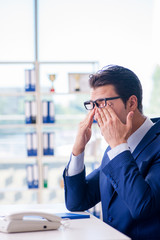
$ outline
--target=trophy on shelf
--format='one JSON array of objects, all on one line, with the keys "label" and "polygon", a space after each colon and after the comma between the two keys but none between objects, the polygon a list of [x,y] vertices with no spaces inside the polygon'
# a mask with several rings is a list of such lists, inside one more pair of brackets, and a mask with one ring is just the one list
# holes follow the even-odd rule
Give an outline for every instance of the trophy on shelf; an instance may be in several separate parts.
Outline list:
[{"label": "trophy on shelf", "polygon": [[49,74],[48,76],[50,81],[52,82],[52,86],[50,90],[51,92],[55,92],[55,90],[53,86],[53,82],[55,81],[56,77],[56,75],[54,74]]},{"label": "trophy on shelf", "polygon": [[80,74],[76,74],[74,75],[75,81],[75,91],[80,91]]}]

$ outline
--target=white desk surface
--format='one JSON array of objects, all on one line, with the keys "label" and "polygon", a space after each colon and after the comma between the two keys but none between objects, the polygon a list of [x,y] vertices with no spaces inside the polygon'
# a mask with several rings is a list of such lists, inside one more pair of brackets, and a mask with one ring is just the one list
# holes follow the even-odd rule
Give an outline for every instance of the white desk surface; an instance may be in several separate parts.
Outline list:
[{"label": "white desk surface", "polygon": [[[91,215],[91,217],[86,219],[79,219],[67,220],[68,222],[68,226],[64,227],[65,226],[61,226],[58,230],[44,231],[35,232],[17,233],[0,233],[0,240],[91,240],[126,240],[131,238],[128,238],[128,237],[106,224],[102,221]],[[59,213],[68,212],[63,204],[55,204],[51,205],[51,204],[47,205],[43,204],[38,204],[34,205],[0,205],[0,214],[2,213],[15,212],[16,208],[18,211],[23,210],[38,210],[51,213]]]}]

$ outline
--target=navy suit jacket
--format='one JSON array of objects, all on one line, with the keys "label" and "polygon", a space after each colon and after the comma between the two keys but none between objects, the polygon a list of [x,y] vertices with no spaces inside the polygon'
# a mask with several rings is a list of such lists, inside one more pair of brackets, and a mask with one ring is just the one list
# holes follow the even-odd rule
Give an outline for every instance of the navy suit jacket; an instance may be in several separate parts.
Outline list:
[{"label": "navy suit jacket", "polygon": [[160,121],[158,121],[147,133],[138,145],[132,154],[130,151],[125,151],[116,156],[113,160],[110,161],[107,153],[110,148],[108,147],[105,152],[100,167],[86,177],[85,170],[78,175],[67,177],[64,170],[65,195],[65,200],[67,208],[71,211],[83,211],[92,207],[96,204],[101,201],[103,216],[103,221],[134,239],[144,239],[153,240],[160,239]]}]

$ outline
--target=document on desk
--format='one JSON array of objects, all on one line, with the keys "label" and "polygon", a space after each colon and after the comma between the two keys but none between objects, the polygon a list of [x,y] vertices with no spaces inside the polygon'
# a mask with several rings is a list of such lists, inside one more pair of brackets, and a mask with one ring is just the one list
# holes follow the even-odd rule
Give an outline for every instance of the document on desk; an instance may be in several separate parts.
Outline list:
[{"label": "document on desk", "polygon": [[90,218],[90,214],[86,213],[87,214],[77,213],[66,212],[64,213],[56,213],[55,215],[59,216],[60,217],[63,219],[77,219]]}]

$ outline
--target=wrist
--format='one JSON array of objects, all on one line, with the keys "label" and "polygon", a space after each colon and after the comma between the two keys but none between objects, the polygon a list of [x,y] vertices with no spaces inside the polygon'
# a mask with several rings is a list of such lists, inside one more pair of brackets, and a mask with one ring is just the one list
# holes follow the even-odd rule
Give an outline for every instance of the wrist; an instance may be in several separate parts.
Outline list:
[{"label": "wrist", "polygon": [[84,152],[84,148],[79,149],[75,148],[72,149],[72,154],[75,156],[77,156],[83,152]]}]

